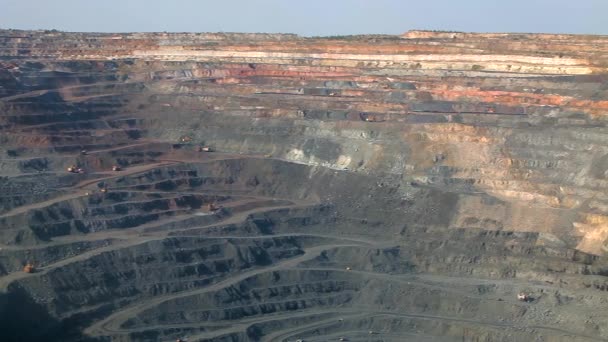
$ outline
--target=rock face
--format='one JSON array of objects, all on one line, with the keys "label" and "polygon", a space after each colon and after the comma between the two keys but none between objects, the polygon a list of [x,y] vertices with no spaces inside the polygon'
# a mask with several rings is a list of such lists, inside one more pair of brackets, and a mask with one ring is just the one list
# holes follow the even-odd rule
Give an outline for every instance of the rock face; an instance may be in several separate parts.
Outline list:
[{"label": "rock face", "polygon": [[[293,35],[153,33],[109,34],[0,30],[0,287],[0,318],[11,325],[0,333],[3,341],[71,340],[144,341],[187,339],[191,341],[383,340],[476,341],[592,341],[608,339],[608,259],[608,36],[483,34],[413,31],[400,36],[361,36],[306,38]],[[28,261],[36,267],[32,274],[21,271]],[[528,293],[531,301],[517,301],[518,292]],[[83,172],[66,172],[71,165]]]}]

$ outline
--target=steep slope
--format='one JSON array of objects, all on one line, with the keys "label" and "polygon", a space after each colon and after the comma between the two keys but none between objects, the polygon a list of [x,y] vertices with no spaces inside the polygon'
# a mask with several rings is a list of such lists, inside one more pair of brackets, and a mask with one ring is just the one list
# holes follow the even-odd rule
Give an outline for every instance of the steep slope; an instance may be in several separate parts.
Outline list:
[{"label": "steep slope", "polygon": [[[493,34],[413,31],[400,36],[361,36],[306,38],[293,35],[154,33],[106,34],[2,30],[0,34],[0,220],[0,316],[24,323],[33,318],[40,327],[24,336],[28,339],[143,341],[176,339],[225,341],[308,340],[586,341],[608,340],[605,305],[608,301],[608,76],[608,36]],[[19,340],[19,325],[3,333],[8,340]],[[21,301],[26,309],[11,316],[9,310]],[[27,261],[37,266],[34,274],[21,271]],[[517,301],[517,292],[530,293],[531,302]],[[65,172],[71,164],[83,169],[82,173]]]}]

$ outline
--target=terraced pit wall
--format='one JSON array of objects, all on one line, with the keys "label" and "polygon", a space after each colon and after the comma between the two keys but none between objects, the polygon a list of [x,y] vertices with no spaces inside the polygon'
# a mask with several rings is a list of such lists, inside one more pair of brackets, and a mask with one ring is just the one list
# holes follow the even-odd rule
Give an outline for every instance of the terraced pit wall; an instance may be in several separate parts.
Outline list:
[{"label": "terraced pit wall", "polygon": [[[391,240],[398,246],[363,247],[349,240],[298,267],[345,268],[351,260],[365,272],[417,273],[460,278],[467,275],[482,278],[565,284],[559,295],[573,298],[575,289],[591,289],[583,301],[590,307],[605,300],[608,218],[608,36],[513,34],[483,34],[413,31],[397,36],[380,35],[313,38],[277,34],[147,33],[111,34],[0,30],[0,216],[1,272],[8,278],[3,283],[21,296],[29,296],[59,322],[71,321],[91,335],[130,340],[179,336],[157,327],[178,327],[198,337],[253,341],[306,321],[310,318],[288,316],[284,322],[260,320],[241,331],[232,331],[221,324],[259,314],[198,312],[195,316],[165,315],[172,298],[129,310],[135,301],[197,289],[238,270],[278,265],[285,259],[296,258],[316,243],[304,243],[299,234],[313,234],[319,239]],[[317,282],[331,299],[299,303],[293,310],[314,307],[324,312],[348,302],[367,308],[373,300],[385,304],[398,297],[399,291],[377,294],[367,273],[334,275],[315,270],[282,272],[285,282]],[[463,325],[489,340],[511,339],[496,326],[480,328],[468,321],[417,324],[432,333],[451,331],[459,341],[465,334],[455,326]],[[327,334],[365,326],[407,325],[403,316],[387,318],[390,306],[376,309],[376,317],[347,322],[350,328],[328,326]],[[47,271],[27,277],[16,276],[25,260],[34,256]],[[129,262],[159,270],[184,263],[197,268],[169,274],[131,270]],[[243,291],[258,291],[254,282],[283,284],[262,272],[242,282]],[[268,237],[258,241],[240,240],[217,243],[193,239],[193,235],[226,239],[284,234],[296,237]],[[586,325],[595,336],[607,337],[605,328],[578,320],[570,332],[582,336]],[[212,265],[198,257],[179,255],[177,248],[232,261]],[[215,217],[197,211],[211,202],[227,204],[227,211]],[[536,313],[515,305],[498,311],[520,319]],[[214,329],[185,327],[201,319],[221,322]],[[198,293],[193,301],[207,308],[215,306],[208,293]],[[495,315],[477,302],[464,305],[463,310],[479,310],[479,315]],[[77,281],[72,278],[79,271],[100,269],[100,273]],[[439,304],[428,312],[439,315],[460,310]],[[67,174],[64,169],[73,164],[85,167],[86,174]],[[510,294],[508,286],[497,281],[493,291]],[[128,170],[122,176],[109,171],[115,163]],[[522,339],[551,333],[519,332]],[[412,293],[432,299],[427,290],[411,289]],[[249,213],[243,220],[207,227]],[[427,304],[402,302],[403,307],[422,308]],[[198,153],[198,147],[209,146],[216,152]],[[245,300],[265,302],[264,293]],[[591,315],[577,317],[595,323],[599,318]],[[97,193],[106,185],[111,194]],[[564,315],[577,310],[565,306]],[[279,304],[271,310],[288,310]],[[137,255],[150,255],[147,262]]]},{"label": "terraced pit wall", "polygon": [[[268,154],[290,161],[376,175],[391,174],[399,178],[400,189],[406,197],[410,183],[459,194],[450,227],[485,228],[540,232],[554,235],[581,250],[601,255],[608,233],[606,114],[608,110],[606,78],[608,63],[606,37],[596,36],[438,33],[414,31],[400,36],[370,36],[333,38],[306,38],[290,35],[244,34],[91,34],[2,31],[3,85],[4,106],[3,125],[7,130],[23,124],[68,124],[70,116],[97,118],[122,109],[121,125],[135,121],[138,129],[133,134],[173,141],[185,136],[223,151]],[[6,154],[15,149],[45,148],[54,139],[72,140],[76,137],[52,137],[44,132],[48,126],[30,129],[30,136],[5,133],[3,147]],[[61,123],[43,112],[51,104],[85,111],[68,113]],[[18,101],[23,92],[46,89],[29,101],[39,101],[37,115],[19,116],[35,104]],[[107,136],[78,137],[81,145],[111,144]]]}]

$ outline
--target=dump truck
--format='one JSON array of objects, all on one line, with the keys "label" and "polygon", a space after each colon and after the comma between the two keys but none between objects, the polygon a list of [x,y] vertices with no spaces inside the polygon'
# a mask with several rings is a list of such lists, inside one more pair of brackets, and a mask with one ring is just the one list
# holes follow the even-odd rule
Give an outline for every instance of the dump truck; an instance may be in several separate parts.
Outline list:
[{"label": "dump truck", "polygon": [[24,266],[23,271],[26,273],[34,273],[35,269],[34,265],[31,263],[29,262]]},{"label": "dump truck", "polygon": [[82,168],[80,168],[75,165],[72,165],[67,168],[67,172],[74,173],[85,173],[85,170]]}]

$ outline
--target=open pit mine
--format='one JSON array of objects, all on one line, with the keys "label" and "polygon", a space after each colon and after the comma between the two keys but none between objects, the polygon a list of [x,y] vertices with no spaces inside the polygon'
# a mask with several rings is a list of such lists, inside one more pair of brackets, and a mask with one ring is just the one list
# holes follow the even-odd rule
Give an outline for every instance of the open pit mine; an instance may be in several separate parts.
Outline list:
[{"label": "open pit mine", "polygon": [[111,34],[0,30],[0,341],[30,341],[608,341],[608,36],[529,34],[483,34],[413,31],[400,35],[373,35],[308,38],[290,34],[154,33]]}]

